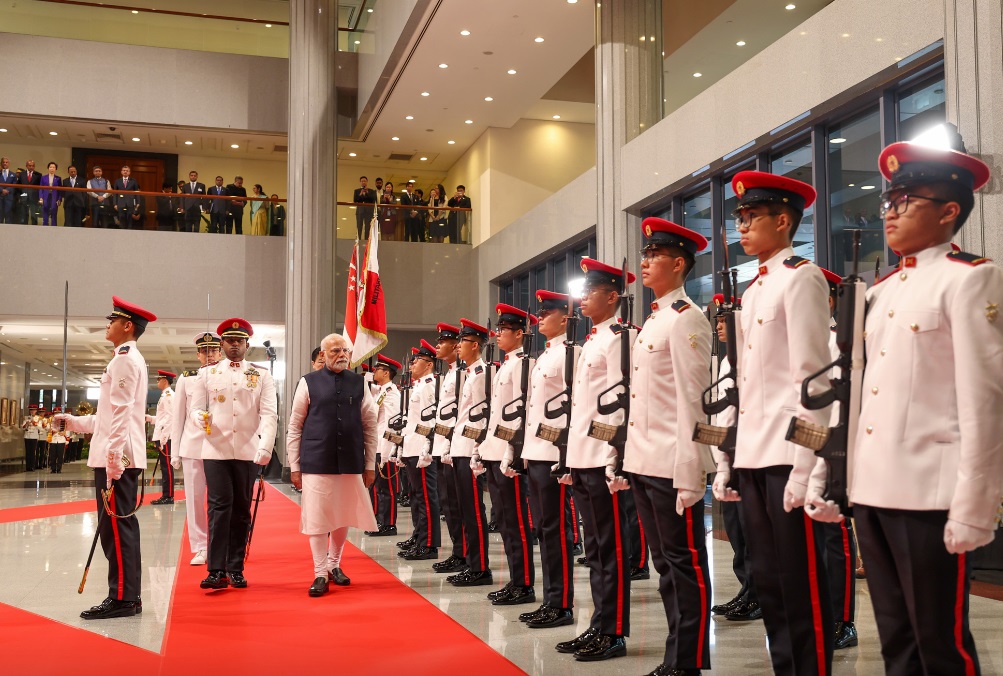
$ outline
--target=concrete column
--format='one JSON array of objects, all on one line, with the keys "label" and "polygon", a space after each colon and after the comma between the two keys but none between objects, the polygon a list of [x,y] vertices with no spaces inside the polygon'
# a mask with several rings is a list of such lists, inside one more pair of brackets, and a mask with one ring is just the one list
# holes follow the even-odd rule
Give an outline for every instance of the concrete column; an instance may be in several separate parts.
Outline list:
[{"label": "concrete column", "polygon": [[947,119],[957,126],[964,139],[968,151],[979,156],[992,168],[992,180],[976,195],[974,211],[957,237],[958,244],[966,251],[987,256],[999,262],[1003,261],[1003,140],[1003,61],[1000,56],[1003,39],[1003,7],[1002,3],[976,0],[945,0],[945,37],[944,54],[946,77]]},{"label": "concrete column", "polygon": [[336,106],[337,4],[335,0],[290,0],[288,202],[285,326],[285,353],[279,356],[285,361],[284,395],[281,404],[280,435],[284,437],[285,423],[296,384],[300,376],[307,372],[311,352],[325,335],[341,331],[335,324],[336,172],[337,137],[336,128]]}]

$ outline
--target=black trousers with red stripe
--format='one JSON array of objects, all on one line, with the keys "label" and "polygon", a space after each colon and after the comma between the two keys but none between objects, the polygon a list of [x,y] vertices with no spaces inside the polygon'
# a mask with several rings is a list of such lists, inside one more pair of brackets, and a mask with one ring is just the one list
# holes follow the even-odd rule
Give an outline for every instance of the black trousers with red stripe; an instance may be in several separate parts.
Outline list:
[{"label": "black trousers with red stripe", "polygon": [[483,499],[484,483],[483,475],[475,477],[470,467],[470,458],[458,456],[453,458],[453,476],[456,489],[466,545],[466,562],[472,571],[483,571],[489,569],[487,518]]},{"label": "black trousers with red stripe", "polygon": [[437,483],[438,478],[435,463],[423,468],[417,468],[418,456],[404,458],[411,485],[413,489],[410,506],[414,528],[414,535],[416,544],[431,548],[436,548],[440,546],[441,533],[440,510]]},{"label": "black trousers with red stripe", "polygon": [[[400,470],[394,463],[387,463],[382,469],[378,471],[373,485],[374,497],[374,510],[378,524],[382,526],[396,526],[397,513],[396,492],[395,484],[400,481],[396,475]],[[387,476],[382,476],[381,472]]]},{"label": "black trousers with red stripe", "polygon": [[951,555],[945,548],[943,534],[947,519],[947,511],[916,511],[878,508],[857,504],[853,509],[860,542],[866,556],[867,577],[887,676],[947,674],[973,676],[981,672],[968,618],[971,568],[968,555]]},{"label": "black trousers with red stripe", "polygon": [[162,493],[163,497],[174,498],[174,468],[170,465],[171,453],[171,441],[164,443],[160,443],[158,450],[160,456]]},{"label": "black trousers with red stripe", "polygon": [[435,457],[433,461],[438,471],[440,503],[440,507],[445,517],[445,521],[451,541],[451,556],[465,557],[465,545],[463,531],[463,524],[452,466],[441,462],[441,457]]},{"label": "black trousers with red stripe", "polygon": [[553,608],[572,609],[574,600],[573,559],[572,550],[576,526],[573,522],[570,501],[571,487],[560,483],[549,474],[552,462],[532,460],[528,462],[528,484],[531,501],[536,506],[534,524],[537,529],[540,547],[545,602]]},{"label": "black trousers with red stripe", "polygon": [[668,631],[663,663],[677,669],[709,669],[711,665],[709,643],[711,597],[712,593],[704,524],[704,502],[700,501],[680,515],[676,513],[677,492],[671,479],[631,474],[630,483],[639,518],[648,525],[647,541],[650,545],[652,562],[659,575],[659,590],[668,623]]},{"label": "black trousers with red stripe", "polygon": [[594,606],[590,627],[606,635],[629,636],[630,587],[629,538],[626,512],[622,507],[619,493],[611,494],[606,481],[604,468],[571,469],[575,501],[582,515],[584,546],[590,572],[590,585]]},{"label": "black trousers with red stripe", "polygon": [[805,513],[803,507],[786,513],[783,506],[783,494],[791,469],[790,465],[753,469],[739,469],[743,513],[745,517],[746,535],[755,583],[767,633],[772,664],[775,674],[831,674],[834,634],[834,624],[824,561],[824,552],[817,525]]},{"label": "black trousers with red stripe", "polygon": [[839,523],[821,523],[817,525],[822,536],[825,550],[826,563],[834,620],[844,622],[853,622],[855,617],[855,603],[857,544],[851,519],[845,519]]},{"label": "black trousers with red stripe", "polygon": [[[94,475],[101,546],[108,563],[108,597],[118,600],[133,601],[140,599],[142,571],[140,544],[140,528],[137,516],[112,518],[106,513],[100,492],[106,487],[107,474],[105,468],[95,468]],[[142,470],[129,468],[125,470],[121,478],[115,481],[108,499],[109,507],[117,514],[127,514],[136,510],[137,492]]]},{"label": "black trousers with red stripe", "polygon": [[410,480],[409,472],[405,470],[397,473],[396,477],[397,483],[397,494],[399,499],[402,496],[407,496],[409,499],[414,497],[413,489]]},{"label": "black trousers with red stripe", "polygon": [[499,525],[512,582],[516,586],[530,587],[535,585],[535,567],[528,501],[528,481],[525,473],[512,478],[505,475],[500,468],[500,461],[484,460],[488,485],[491,490],[493,507],[497,498]]},{"label": "black trousers with red stripe", "polygon": [[627,517],[629,537],[629,560],[631,569],[649,570],[649,548],[645,534],[644,527],[635,504],[634,495],[628,491],[624,491],[620,497],[622,506],[626,513]]},{"label": "black trousers with red stripe", "polygon": [[208,514],[208,538],[207,567],[208,571],[243,572],[247,539],[251,521],[251,509],[255,479],[258,473],[258,467],[253,461],[204,459],[203,464],[206,479]]},{"label": "black trousers with red stripe", "polygon": [[581,535],[579,521],[579,515],[573,495],[570,498],[570,503],[572,522],[574,526],[574,544],[581,544]]}]

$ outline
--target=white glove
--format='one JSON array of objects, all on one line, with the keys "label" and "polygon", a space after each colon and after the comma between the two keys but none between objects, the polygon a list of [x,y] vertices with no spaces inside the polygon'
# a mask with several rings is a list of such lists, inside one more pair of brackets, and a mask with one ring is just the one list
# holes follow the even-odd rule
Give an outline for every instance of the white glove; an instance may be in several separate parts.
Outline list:
[{"label": "white glove", "polygon": [[191,418],[195,425],[204,432],[208,434],[208,431],[211,425],[212,418],[210,413],[206,410],[201,410],[197,409],[192,411]]},{"label": "white glove", "polygon": [[970,526],[948,518],[944,532],[944,540],[947,551],[952,554],[963,554],[990,543],[994,538],[994,531]]},{"label": "white glove", "polygon": [[783,503],[785,512],[790,512],[794,509],[804,507],[807,490],[807,485],[789,479],[785,487],[784,492]]},{"label": "white glove", "polygon": [[397,467],[402,468],[406,467],[406,464],[402,457],[397,453],[395,452],[393,459]]},{"label": "white glove", "polygon": [[486,469],[482,463],[479,454],[476,453],[471,456],[470,461],[470,467],[475,477],[480,475],[486,472]]},{"label": "white glove", "polygon": [[106,487],[110,489],[113,481],[118,480],[123,475],[125,467],[122,454],[116,451],[109,451],[106,458],[106,474],[107,478]]},{"label": "white glove", "polygon": [[[558,478],[558,483],[565,485],[572,485],[573,481],[570,472],[564,474]],[[550,467],[552,473],[559,469],[559,463],[556,463]]]},{"label": "white glove", "polygon": [[510,447],[505,452],[500,463],[500,470],[506,477],[513,478],[519,475],[512,467],[514,459],[514,453]]},{"label": "white glove", "polygon": [[173,468],[177,470],[181,468],[182,462],[180,457],[176,455],[171,457],[170,463]]},{"label": "white glove", "polygon": [[256,452],[254,459],[254,463],[257,465],[264,466],[268,464],[271,456],[271,452],[266,450],[261,449]]},{"label": "white glove", "polygon": [[677,489],[676,513],[680,516],[684,515],[685,510],[692,507],[703,499],[706,491],[697,491],[685,489]]},{"label": "white glove", "polygon": [[429,466],[432,462],[432,457],[431,453],[427,452],[422,452],[419,456],[417,463],[417,468],[421,469]]},{"label": "white glove", "polygon": [[65,424],[65,429],[69,430],[70,426],[70,422],[73,416],[66,414],[61,413],[59,414],[53,414],[51,424],[54,429],[58,429],[58,423],[62,420]]},{"label": "white glove", "polygon": [[629,484],[626,478],[621,476],[617,476],[615,471],[618,463],[617,454],[614,452],[609,455],[605,469],[605,477],[611,494],[621,490],[625,490],[629,489]]},{"label": "white glove", "polygon": [[448,447],[443,453],[441,457],[441,463],[452,466],[453,462],[450,452]]},{"label": "white glove", "polygon": [[844,517],[840,512],[839,506],[833,501],[823,499],[827,473],[827,467],[824,460],[820,460],[810,474],[805,499],[805,509],[810,518],[818,522],[835,523],[842,521]]},{"label": "white glove", "polygon": [[145,419],[146,423],[155,424],[156,419],[155,416],[152,416],[147,414],[146,416],[145,414]]},{"label": "white glove", "polygon": [[715,498],[722,502],[735,501],[740,501],[741,497],[737,491],[727,486],[731,478],[731,471],[729,466],[725,463],[720,463],[717,467],[717,472],[712,485],[712,491]]}]

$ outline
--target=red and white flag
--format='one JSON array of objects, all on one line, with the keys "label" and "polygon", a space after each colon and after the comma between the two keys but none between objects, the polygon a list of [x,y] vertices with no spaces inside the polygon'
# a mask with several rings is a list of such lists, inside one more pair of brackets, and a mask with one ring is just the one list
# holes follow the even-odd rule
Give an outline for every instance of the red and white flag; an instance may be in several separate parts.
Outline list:
[{"label": "red and white flag", "polygon": [[378,252],[378,244],[380,237],[379,228],[372,228],[363,266],[359,279],[359,286],[357,332],[354,342],[351,364],[353,368],[380,352],[387,344],[387,323],[383,291],[379,275]]},{"label": "red and white flag", "polygon": [[359,283],[357,271],[358,251],[359,243],[357,239],[353,249],[348,272],[347,291],[343,336],[349,343],[354,345],[357,333],[357,328],[359,297],[358,287]]}]

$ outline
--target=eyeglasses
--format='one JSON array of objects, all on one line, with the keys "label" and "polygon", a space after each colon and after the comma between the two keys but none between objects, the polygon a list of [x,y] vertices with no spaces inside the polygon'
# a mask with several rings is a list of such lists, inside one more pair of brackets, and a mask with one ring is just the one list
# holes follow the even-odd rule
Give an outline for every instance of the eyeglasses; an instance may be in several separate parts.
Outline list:
[{"label": "eyeglasses", "polygon": [[466,337],[459,340],[460,343],[473,343],[477,344],[480,342],[474,338]]},{"label": "eyeglasses", "polygon": [[326,352],[333,354],[350,354],[352,350],[347,348],[329,348]]},{"label": "eyeglasses", "polygon": [[889,212],[893,211],[897,215],[903,215],[908,209],[910,199],[922,199],[937,203],[945,204],[951,202],[948,200],[920,195],[904,193],[894,199],[882,201],[879,208],[879,214],[880,218],[884,218]]},{"label": "eyeglasses", "polygon": [[749,229],[751,228],[753,221],[757,220],[761,218],[770,217],[776,215],[768,211],[755,213],[747,209],[733,212],[734,220],[734,225],[736,230]]},{"label": "eyeglasses", "polygon": [[641,257],[641,261],[650,263],[663,258],[667,258],[672,257],[668,254],[654,249],[643,249],[639,252]]}]

